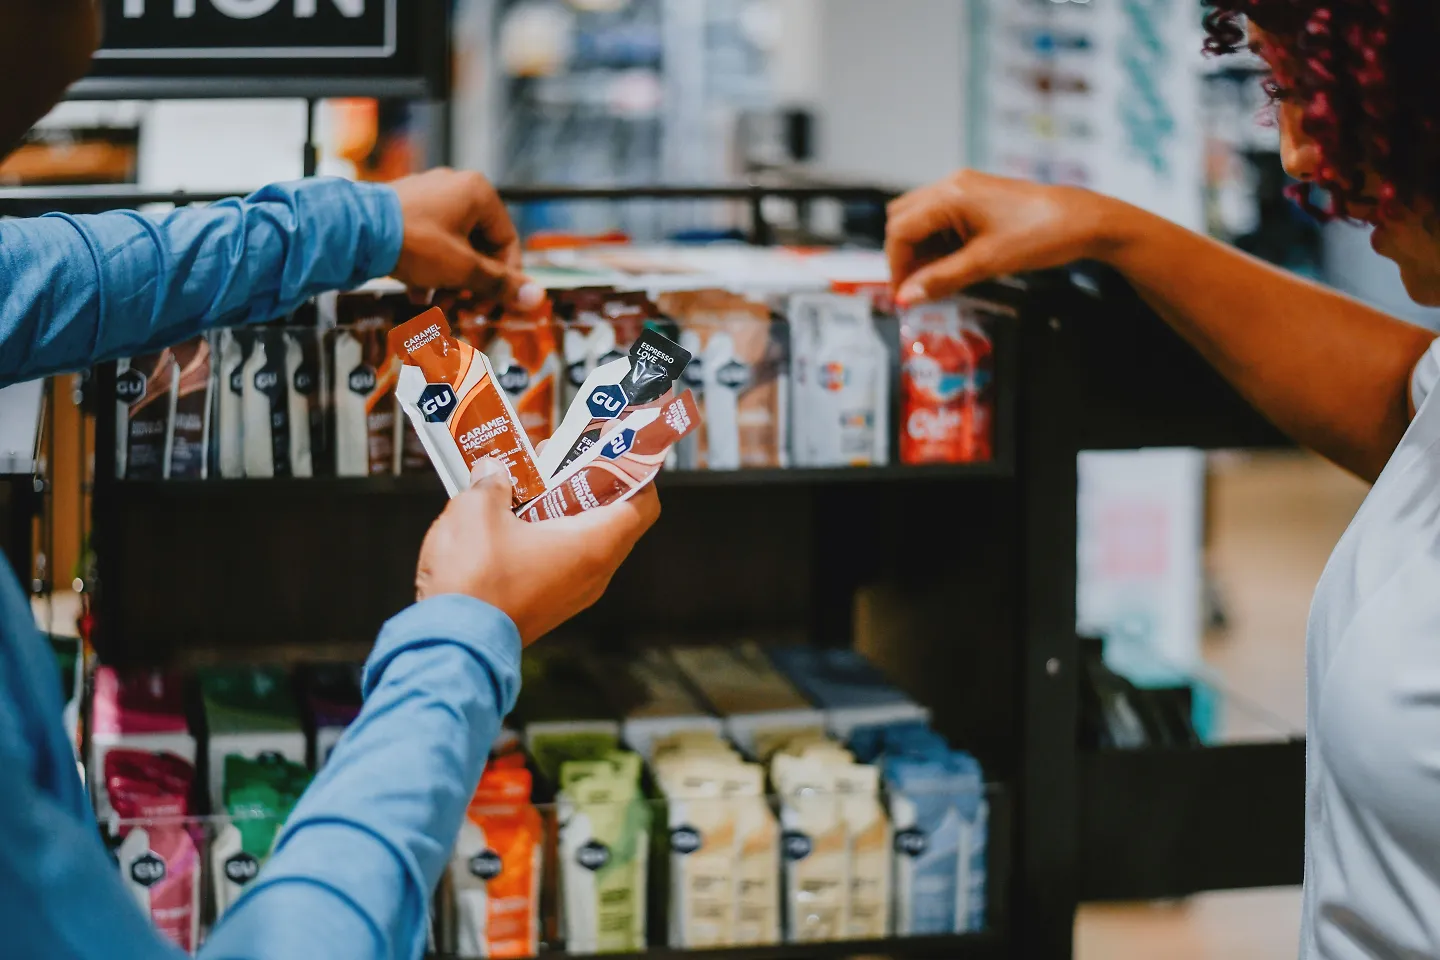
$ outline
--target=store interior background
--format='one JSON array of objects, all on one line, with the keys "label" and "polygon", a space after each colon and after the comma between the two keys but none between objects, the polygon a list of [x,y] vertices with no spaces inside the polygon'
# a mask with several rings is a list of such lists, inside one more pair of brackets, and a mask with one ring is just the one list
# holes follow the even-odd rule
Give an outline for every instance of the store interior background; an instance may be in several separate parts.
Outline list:
[{"label": "store interior background", "polygon": [[[1078,180],[1133,200],[1440,331],[1440,314],[1409,305],[1393,266],[1372,253],[1360,227],[1313,224],[1282,198],[1274,131],[1259,121],[1263,103],[1252,69],[1201,58],[1199,22],[1188,4],[1131,4],[1156,18],[1142,29],[1110,4],[1001,0],[460,0],[455,9],[456,89],[451,106],[327,101],[316,106],[320,172],[384,179],[445,156],[505,184],[729,183],[762,165],[796,166],[820,175],[910,188],[969,165],[1045,178]],[[1361,483],[1303,453],[1161,451],[1086,458],[1081,472],[1081,626],[1108,637],[1113,664],[1140,682],[1179,676],[1195,679],[1209,739],[1268,739],[1304,730],[1303,635],[1309,596],[1327,555],[1365,494]],[[308,106],[299,100],[68,104],[44,122],[26,150],[0,169],[0,183],[129,181],[154,190],[236,190],[301,175]],[[1076,923],[1080,958],[1262,958],[1293,954],[1299,911],[1298,889],[1199,896],[1175,903],[1087,906]],[[1027,61],[1002,62],[1035,7],[1049,15],[1106,18],[1108,43],[1086,54],[1105,61],[1088,95],[1038,91]],[[725,231],[737,214],[724,204],[660,205],[632,202],[620,208],[585,204],[525,210],[524,229],[619,229],[641,239],[688,230]],[[56,444],[49,564],[59,588],[41,613],[58,632],[73,624],[77,598],[63,587],[84,564],[78,445]],[[1145,137],[1158,137],[1170,165],[1163,177],[1132,175]],[[1142,130],[1110,124],[1125,98],[1139,94]],[[1152,29],[1169,51],[1138,72],[1136,51]],[[57,432],[75,431],[73,406],[56,404]]]}]

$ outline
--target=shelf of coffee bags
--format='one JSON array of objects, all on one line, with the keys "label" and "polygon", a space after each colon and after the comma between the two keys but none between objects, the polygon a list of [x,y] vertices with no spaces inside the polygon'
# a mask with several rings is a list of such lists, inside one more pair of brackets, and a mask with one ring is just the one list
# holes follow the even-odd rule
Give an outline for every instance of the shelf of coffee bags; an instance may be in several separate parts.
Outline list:
[{"label": "shelf of coffee bags", "polygon": [[[638,953],[591,955],[604,957],[608,960],[777,960],[840,960],[853,957],[930,958],[937,960],[981,960],[1013,956],[1006,938],[997,932],[981,932],[972,934],[916,937],[894,937],[879,939],[745,947],[728,947],[687,950],[660,948]],[[465,960],[454,954],[433,954],[429,960]],[[546,950],[540,957],[581,956]]]},{"label": "shelf of coffee bags", "polygon": [[1081,900],[1136,900],[1176,898],[1206,891],[1299,885],[1303,871],[1305,740],[1166,749],[1107,749],[1079,755],[1081,867]]}]

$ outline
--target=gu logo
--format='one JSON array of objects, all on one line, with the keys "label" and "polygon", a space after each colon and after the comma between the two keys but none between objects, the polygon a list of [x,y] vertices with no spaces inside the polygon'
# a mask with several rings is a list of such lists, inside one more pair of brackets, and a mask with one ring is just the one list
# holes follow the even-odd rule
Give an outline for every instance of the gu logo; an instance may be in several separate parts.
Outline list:
[{"label": "gu logo", "polygon": [[511,365],[498,375],[498,379],[502,388],[509,393],[514,394],[521,393],[529,387],[531,378],[527,369],[519,365]]},{"label": "gu logo", "polygon": [[366,365],[361,365],[352,370],[347,378],[348,388],[354,393],[361,395],[367,395],[374,390],[376,383],[376,373],[374,369]]},{"label": "gu logo", "polygon": [[448,384],[432,385],[425,386],[419,398],[419,408],[428,423],[445,423],[454,411],[456,396]]},{"label": "gu logo", "polygon": [[139,370],[131,368],[118,375],[115,386],[116,397],[127,405],[133,405],[145,396],[147,385],[147,377]]},{"label": "gu logo", "polygon": [[576,860],[579,865],[593,872],[601,869],[610,861],[610,851],[606,845],[596,840],[591,840],[577,849]]},{"label": "gu logo", "polygon": [[265,395],[273,395],[281,383],[278,371],[262,369],[255,374],[253,380],[256,390]]},{"label": "gu logo", "polygon": [[636,430],[629,428],[623,428],[606,442],[601,454],[605,458],[615,460],[629,452],[633,447],[636,435]]},{"label": "gu logo", "polygon": [[731,360],[719,368],[716,372],[716,379],[721,385],[733,390],[739,391],[744,389],[750,382],[750,370],[746,365],[735,360]]},{"label": "gu logo", "polygon": [[587,399],[587,405],[593,418],[600,420],[613,420],[628,406],[628,401],[622,389],[617,385],[608,385],[595,389]]},{"label": "gu logo", "polygon": [[493,880],[501,874],[503,869],[503,862],[500,856],[494,850],[486,849],[471,858],[468,865],[472,875],[482,880],[487,881]]},{"label": "gu logo", "polygon": [[141,887],[148,888],[163,880],[166,874],[166,864],[164,860],[152,852],[147,852],[132,863],[129,871],[132,880]]},{"label": "gu logo", "polygon": [[234,855],[225,861],[223,871],[226,877],[232,882],[242,886],[247,884],[258,875],[260,867],[258,860],[249,853],[242,852]]}]

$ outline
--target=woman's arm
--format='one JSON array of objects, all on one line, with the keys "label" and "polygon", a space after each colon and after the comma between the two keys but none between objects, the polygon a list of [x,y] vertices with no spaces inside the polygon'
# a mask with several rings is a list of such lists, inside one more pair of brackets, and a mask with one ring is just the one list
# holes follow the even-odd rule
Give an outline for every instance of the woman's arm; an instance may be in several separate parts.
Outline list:
[{"label": "woman's arm", "polygon": [[394,269],[400,256],[405,223],[399,198],[392,188],[333,180],[312,180],[268,187],[244,200],[229,200],[203,208],[186,208],[154,219],[130,211],[88,216],[53,215],[31,220],[0,221],[0,384],[22,381],[177,342],[210,327],[271,319],[289,312],[320,291],[354,286]]},{"label": "woman's arm", "polygon": [[[1433,334],[1114,199],[1076,189],[1038,185],[968,172],[898,200],[891,208],[888,249],[901,301],[942,297],[982,279],[1006,273],[1054,267],[1079,259],[1103,260],[1124,274],[1151,306],[1272,422],[1299,442],[1370,481],[1378,477],[1413,416],[1410,381],[1417,364],[1435,339]],[[936,250],[931,244],[950,236],[952,250]]]}]

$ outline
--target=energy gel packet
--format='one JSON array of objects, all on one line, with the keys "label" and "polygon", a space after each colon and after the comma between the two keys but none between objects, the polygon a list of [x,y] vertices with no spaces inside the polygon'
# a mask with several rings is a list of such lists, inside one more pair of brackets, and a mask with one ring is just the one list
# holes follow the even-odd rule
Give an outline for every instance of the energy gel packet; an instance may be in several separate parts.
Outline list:
[{"label": "energy gel packet", "polygon": [[515,505],[522,505],[544,493],[545,485],[532,447],[513,406],[484,353],[454,337],[442,310],[436,307],[390,330],[390,352],[403,360],[396,394],[452,498],[467,488],[472,467],[483,457],[492,456],[505,465],[512,484]]},{"label": "energy gel packet", "polygon": [[598,446],[594,446],[552,480],[550,489],[537,501],[522,508],[518,514],[528,523],[581,514],[591,509],[627,500],[653,480],[662,469],[670,449],[700,424],[699,412],[693,394],[686,392],[662,406],[652,406],[634,411],[624,418]]},{"label": "energy gel packet", "polygon": [[104,779],[117,816],[130,824],[120,829],[120,843],[114,854],[126,887],[157,929],[187,953],[196,949],[199,939],[201,859],[199,838],[189,831],[184,820],[191,813],[189,801],[194,775],[193,765],[175,755],[113,749],[105,757]]},{"label": "energy gel packet", "polygon": [[540,474],[551,481],[598,443],[615,420],[627,412],[660,401],[671,393],[691,359],[690,352],[652,328],[646,328],[636,338],[627,355],[601,364],[586,379],[539,461]]}]

